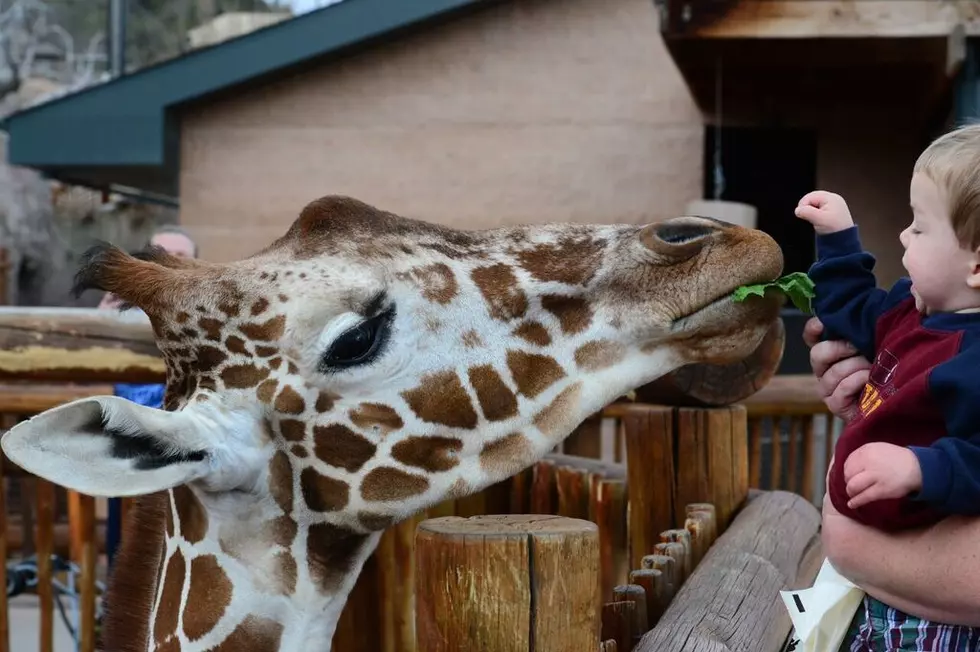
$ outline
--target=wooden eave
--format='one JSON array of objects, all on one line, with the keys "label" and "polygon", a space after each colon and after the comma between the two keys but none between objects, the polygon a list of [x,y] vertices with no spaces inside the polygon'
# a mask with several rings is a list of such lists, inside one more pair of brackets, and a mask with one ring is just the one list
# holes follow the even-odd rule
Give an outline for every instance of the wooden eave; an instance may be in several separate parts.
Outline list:
[{"label": "wooden eave", "polygon": [[734,109],[764,102],[788,106],[809,101],[811,106],[832,102],[872,103],[890,94],[926,118],[947,98],[954,78],[965,59],[967,36],[980,35],[980,0],[654,0],[660,14],[661,36],[702,111],[713,113],[716,109],[716,86],[720,79],[725,89],[723,99]]}]

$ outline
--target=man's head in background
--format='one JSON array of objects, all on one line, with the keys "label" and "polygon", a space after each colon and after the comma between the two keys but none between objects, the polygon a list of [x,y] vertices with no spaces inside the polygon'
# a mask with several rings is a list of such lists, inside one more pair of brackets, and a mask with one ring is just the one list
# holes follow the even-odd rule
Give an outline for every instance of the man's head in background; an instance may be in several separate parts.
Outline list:
[{"label": "man's head in background", "polygon": [[[173,225],[164,225],[157,228],[150,237],[148,244],[152,246],[159,246],[169,253],[180,257],[197,258],[198,252],[198,246],[187,232],[179,226]],[[101,309],[118,309],[123,303],[110,293],[105,293],[97,307]]]},{"label": "man's head in background", "polygon": [[197,245],[186,231],[178,226],[172,225],[165,225],[156,229],[150,239],[148,244],[159,246],[174,256],[196,258],[198,254],[198,249]]}]

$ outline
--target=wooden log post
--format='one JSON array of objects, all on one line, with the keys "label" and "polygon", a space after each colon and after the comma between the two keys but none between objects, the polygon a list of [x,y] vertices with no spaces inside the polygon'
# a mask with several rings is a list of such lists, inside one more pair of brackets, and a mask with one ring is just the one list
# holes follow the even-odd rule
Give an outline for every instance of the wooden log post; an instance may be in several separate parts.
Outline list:
[{"label": "wooden log post", "polygon": [[743,405],[709,408],[697,408],[645,405],[633,405],[624,411],[623,420],[627,453],[630,547],[630,566],[640,569],[642,557],[653,553],[662,532],[686,526],[686,505],[693,503],[713,503],[715,511],[715,524],[718,534],[723,531],[748,494],[747,412]]},{"label": "wooden log post", "polygon": [[444,517],[422,521],[416,534],[416,615],[417,649],[429,652],[451,652],[477,650],[488,652],[594,652],[600,647],[601,607],[599,588],[599,546],[597,526],[589,521],[557,516],[529,515],[489,515],[466,518]]},{"label": "wooden log post", "polygon": [[658,622],[639,642],[633,652],[691,652],[707,650],[724,650],[728,652],[775,652],[781,649],[791,628],[791,622],[778,591],[809,586],[815,577],[823,558],[819,543],[820,512],[800,495],[782,491],[754,492],[725,533],[721,535],[675,596]]}]

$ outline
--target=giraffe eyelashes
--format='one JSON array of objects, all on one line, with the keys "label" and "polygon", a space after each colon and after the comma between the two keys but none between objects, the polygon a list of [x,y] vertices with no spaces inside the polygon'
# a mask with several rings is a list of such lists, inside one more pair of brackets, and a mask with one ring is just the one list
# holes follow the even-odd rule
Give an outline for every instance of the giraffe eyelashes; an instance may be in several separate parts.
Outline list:
[{"label": "giraffe eyelashes", "polygon": [[390,337],[391,326],[396,313],[394,303],[386,309],[348,329],[336,338],[319,360],[318,370],[323,373],[365,365],[370,363],[381,355]]}]

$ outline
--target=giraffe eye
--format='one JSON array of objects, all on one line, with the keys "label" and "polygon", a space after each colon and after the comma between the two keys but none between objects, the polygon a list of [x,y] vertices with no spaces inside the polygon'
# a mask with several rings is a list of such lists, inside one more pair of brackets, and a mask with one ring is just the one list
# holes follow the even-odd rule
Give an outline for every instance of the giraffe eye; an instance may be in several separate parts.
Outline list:
[{"label": "giraffe eye", "polygon": [[319,363],[319,370],[325,373],[330,371],[369,364],[381,354],[390,334],[390,326],[395,314],[394,305],[387,309],[347,330],[338,337],[321,357]]}]

